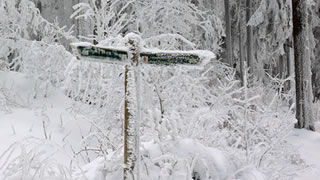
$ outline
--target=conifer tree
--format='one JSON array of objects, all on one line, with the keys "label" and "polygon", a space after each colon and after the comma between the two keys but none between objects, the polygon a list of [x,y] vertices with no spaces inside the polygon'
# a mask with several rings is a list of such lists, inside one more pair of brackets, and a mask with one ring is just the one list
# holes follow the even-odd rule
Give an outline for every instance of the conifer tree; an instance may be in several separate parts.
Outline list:
[{"label": "conifer tree", "polygon": [[311,98],[312,94],[311,89],[311,69],[310,54],[308,30],[308,17],[307,13],[308,9],[307,1],[303,0],[292,0],[293,16],[293,32],[294,46],[295,68],[296,94],[296,117],[298,121],[295,125],[296,128],[304,128],[310,130],[314,130],[311,103]]}]

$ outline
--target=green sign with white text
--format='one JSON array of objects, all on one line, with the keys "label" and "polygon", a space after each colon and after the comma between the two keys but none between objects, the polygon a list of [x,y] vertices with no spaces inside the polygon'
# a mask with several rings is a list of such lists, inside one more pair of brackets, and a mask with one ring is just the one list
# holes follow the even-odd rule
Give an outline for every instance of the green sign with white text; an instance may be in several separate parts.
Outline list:
[{"label": "green sign with white text", "polygon": [[199,56],[193,54],[181,53],[162,53],[164,52],[158,53],[151,53],[141,52],[140,55],[141,59],[143,63],[153,64],[160,65],[182,64],[190,64],[192,65],[199,64],[201,60],[200,60]]},{"label": "green sign with white text", "polygon": [[[79,60],[83,57],[85,58],[88,57],[91,61],[97,60],[102,62],[111,63],[123,61],[128,61],[128,50],[122,50],[113,48],[101,47],[89,44],[72,44],[73,52]],[[168,52],[163,51],[161,52],[140,52],[141,63],[160,65],[170,65],[179,64],[194,65],[198,64],[202,61],[199,56],[195,54],[186,52],[172,52],[168,51]]]},{"label": "green sign with white text", "polygon": [[119,50],[117,49],[100,47],[91,45],[92,46],[84,45],[79,45],[74,47],[73,46],[73,51],[75,55],[76,55],[78,59],[81,59],[81,57],[89,57],[92,59],[104,60],[109,61],[124,61],[128,59],[128,55],[127,51],[123,50]]}]

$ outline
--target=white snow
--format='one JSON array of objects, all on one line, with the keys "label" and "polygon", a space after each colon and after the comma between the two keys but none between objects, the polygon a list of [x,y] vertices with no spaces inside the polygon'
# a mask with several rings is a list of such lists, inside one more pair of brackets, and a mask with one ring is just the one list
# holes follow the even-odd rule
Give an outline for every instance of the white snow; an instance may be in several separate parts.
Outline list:
[{"label": "white snow", "polygon": [[[46,173],[50,172],[50,166],[53,166],[54,162],[59,166],[67,166],[73,158],[73,153],[71,147],[75,151],[79,151],[81,135],[86,135],[90,127],[90,123],[77,118],[76,120],[75,116],[69,108],[71,107],[71,101],[60,90],[52,92],[47,98],[41,97],[37,99],[33,99],[32,92],[35,84],[34,80],[20,73],[8,72],[0,72],[0,89],[9,89],[12,96],[16,98],[11,100],[16,103],[9,106],[10,111],[0,111],[0,166],[7,171],[0,170],[0,175],[10,175],[9,177],[17,176],[19,172],[18,168],[11,169],[13,165],[10,159],[13,160],[10,156],[11,150],[13,157],[17,156],[21,158],[25,158],[30,153],[38,154],[40,156],[35,156],[33,162],[40,166],[41,165],[49,171],[42,172],[39,169],[39,173]],[[40,164],[35,160],[39,157],[43,158]],[[37,173],[30,170],[30,174],[26,173],[26,176],[35,174]],[[8,162],[6,157],[10,158]],[[30,158],[30,167],[32,163]]]},{"label": "white snow", "polygon": [[296,149],[299,153],[301,157],[301,158],[308,167],[308,168],[299,173],[295,180],[319,180],[320,174],[320,152],[319,154],[320,146],[320,133],[318,132],[312,132],[305,130],[303,130],[295,129],[291,135],[292,136],[288,137],[288,142],[290,142]]},{"label": "white snow", "polygon": [[[31,77],[27,77],[20,73],[0,71],[0,88],[5,89],[10,89],[11,101],[17,103],[8,105],[9,110],[0,108],[0,167],[8,167],[0,170],[0,178],[7,176],[13,179],[21,177],[21,173],[25,171],[18,166],[12,165],[12,158],[6,159],[12,150],[12,155],[20,158],[20,164],[24,160],[29,160],[30,166],[29,175],[27,172],[26,177],[30,177],[37,172],[31,170],[36,165],[46,164],[39,167],[45,173],[49,173],[51,168],[68,167],[73,158],[74,152],[80,151],[81,136],[85,136],[91,126],[89,121],[77,117],[70,108],[74,102],[65,96],[61,90],[52,90],[47,98],[41,97],[33,99],[32,92],[36,82]],[[165,180],[172,178],[174,180],[190,178],[186,172],[192,170],[202,174],[202,178],[210,176],[219,179],[227,178],[234,173],[228,156],[218,149],[214,148],[208,147],[192,139],[176,139],[162,147],[153,141],[142,142],[141,147],[142,162],[141,167],[143,169],[147,163],[149,175],[148,178],[155,179],[159,178]],[[290,145],[291,143],[300,156],[295,159],[308,167],[302,166],[293,180],[317,180],[320,176],[320,133],[294,129],[292,133],[287,139]],[[84,174],[87,180],[93,180],[102,179],[106,176],[110,179],[116,179],[122,176],[122,158],[121,153],[115,157],[111,151],[107,157],[99,158],[84,166],[79,164],[80,169],[70,174],[75,179],[83,179]],[[245,180],[261,180],[266,177],[259,171],[254,168],[249,168],[243,171],[239,178]],[[216,170],[213,172],[206,172],[206,168]],[[106,171],[115,171],[113,173],[105,175]],[[7,98],[6,94],[2,94],[2,100]],[[35,159],[27,152],[33,152]],[[146,157],[153,160],[149,162]],[[71,169],[65,169],[67,173]],[[144,173],[142,177],[146,178]]]}]

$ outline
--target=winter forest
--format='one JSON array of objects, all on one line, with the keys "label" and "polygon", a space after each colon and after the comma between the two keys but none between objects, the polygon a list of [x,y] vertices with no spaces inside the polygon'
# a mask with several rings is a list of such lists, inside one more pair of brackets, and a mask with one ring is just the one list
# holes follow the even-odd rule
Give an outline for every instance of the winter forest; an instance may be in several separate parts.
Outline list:
[{"label": "winter forest", "polygon": [[0,0],[0,180],[318,180],[320,176],[320,0]]}]

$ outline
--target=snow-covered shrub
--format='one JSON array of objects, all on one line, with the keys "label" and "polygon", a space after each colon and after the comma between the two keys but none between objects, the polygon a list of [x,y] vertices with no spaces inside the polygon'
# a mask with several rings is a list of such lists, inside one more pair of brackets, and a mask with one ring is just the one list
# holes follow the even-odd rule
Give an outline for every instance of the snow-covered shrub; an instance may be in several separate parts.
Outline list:
[{"label": "snow-covered shrub", "polygon": [[36,82],[34,89],[34,97],[37,97],[39,93],[45,96],[47,95],[49,89],[53,87],[55,88],[61,86],[61,84],[65,78],[64,75],[65,69],[70,61],[73,57],[71,53],[67,52],[63,46],[54,44],[50,44],[40,41],[31,41],[22,39],[18,41],[7,39],[1,38],[0,45],[0,56],[5,58],[10,56],[10,54],[14,54],[12,58],[7,67],[13,70],[21,72],[25,74],[30,77],[34,78]]},{"label": "snow-covered shrub", "polygon": [[48,42],[52,42],[56,41],[61,37],[71,38],[71,31],[64,31],[65,27],[61,28],[55,24],[49,22],[43,18],[33,2],[29,0],[0,0],[0,14],[2,18],[0,20],[0,37],[7,39],[11,39],[17,41],[22,39],[42,41]]},{"label": "snow-covered shrub", "polygon": [[63,152],[58,152],[60,151],[56,144],[51,144],[43,140],[31,138],[27,138],[20,142],[17,142],[13,144],[5,151],[1,154],[0,159],[0,173],[1,171],[0,179],[25,179],[27,180],[52,178],[64,180],[71,179],[71,173],[70,169],[56,159],[52,158],[52,155],[60,153],[63,154]]},{"label": "snow-covered shrub", "polygon": [[[284,95],[279,93],[278,89],[282,86],[269,88],[258,83],[248,86],[251,88],[239,88],[239,83],[234,78],[234,71],[216,62],[212,67],[202,72],[198,79],[194,77],[188,77],[188,73],[180,75],[177,67],[174,72],[168,73],[169,70],[158,71],[154,71],[156,75],[149,75],[149,77],[158,77],[158,81],[151,83],[160,88],[153,93],[154,99],[159,98],[158,105],[154,104],[148,104],[146,111],[145,119],[142,124],[143,134],[147,134],[144,140],[156,139],[156,142],[160,144],[168,138],[174,140],[178,137],[196,139],[207,146],[216,147],[227,153],[234,163],[234,178],[243,178],[252,170],[257,169],[261,172],[266,173],[267,177],[273,177],[283,172],[273,170],[282,166],[283,170],[288,176],[293,174],[293,172],[285,172],[295,166],[291,164],[291,153],[283,155],[290,148],[285,142],[285,137],[289,134],[295,120],[294,115],[290,109],[285,107],[287,101],[282,100]],[[268,166],[272,162],[279,162],[274,166]],[[240,170],[246,166],[250,167],[247,173],[247,168]],[[150,87],[144,89],[150,92]],[[162,73],[168,76],[161,77]],[[158,106],[158,108],[150,109],[152,107]]]},{"label": "snow-covered shrub", "polygon": [[69,39],[71,38],[71,31],[65,31],[63,26],[61,29],[58,25],[49,22],[43,18],[33,2],[29,0],[2,0],[0,3],[0,38],[0,70],[9,70],[22,72],[36,79],[37,83],[34,96],[36,97],[40,89],[44,89],[43,95],[46,95],[50,86],[57,87],[61,82],[64,79],[63,74],[65,68],[72,56],[61,46],[57,43],[61,37]]},{"label": "snow-covered shrub", "polygon": [[64,87],[67,95],[77,101],[81,101],[94,106],[101,107],[108,106],[106,107],[115,108],[111,105],[119,104],[119,100],[124,94],[121,90],[124,83],[123,76],[124,72],[124,68],[120,66],[114,65],[110,65],[98,63],[87,62],[83,62],[72,60],[66,70],[67,78]]},{"label": "snow-covered shrub", "polygon": [[[154,179],[169,180],[178,180],[191,179],[195,177],[199,179],[230,179],[232,174],[229,162],[224,153],[217,149],[208,147],[205,146],[195,140],[189,139],[178,139],[174,141],[168,139],[168,141],[163,142],[161,147],[154,140],[142,143],[140,169],[141,167],[141,179],[144,180]],[[122,177],[123,165],[122,167],[123,156],[121,151],[110,151],[107,155],[97,158],[93,161],[82,167],[82,170],[75,172],[73,177],[78,180],[86,179],[89,180],[104,180],[121,179]]]}]

